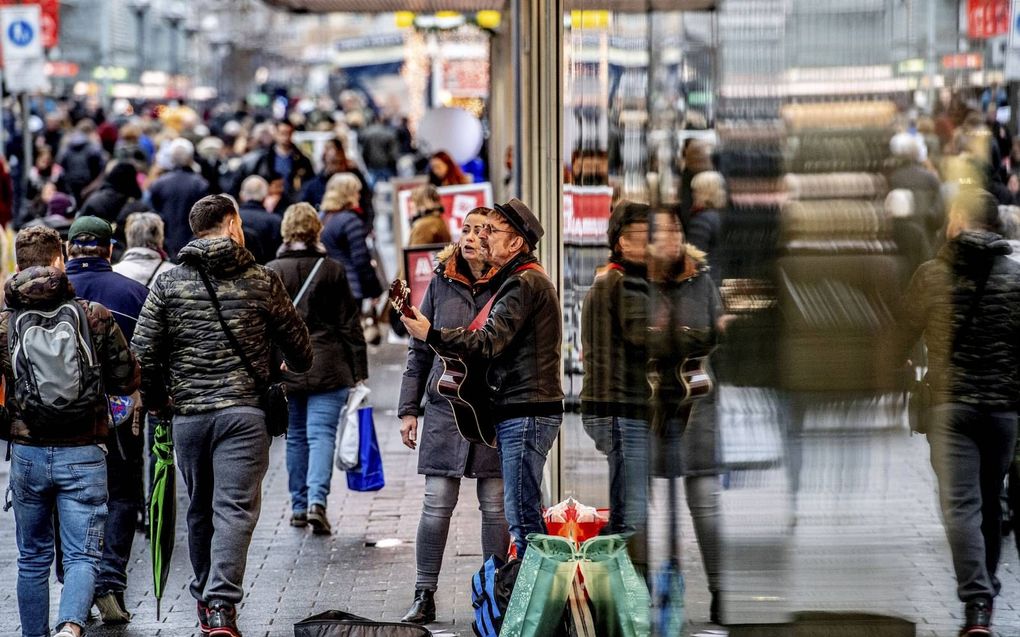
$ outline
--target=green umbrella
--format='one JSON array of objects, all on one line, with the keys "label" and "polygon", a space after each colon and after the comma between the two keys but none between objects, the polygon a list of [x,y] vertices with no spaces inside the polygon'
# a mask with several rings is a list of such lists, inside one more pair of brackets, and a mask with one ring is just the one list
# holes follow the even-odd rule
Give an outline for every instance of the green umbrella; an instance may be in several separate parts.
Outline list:
[{"label": "green umbrella", "polygon": [[160,614],[160,603],[168,577],[170,563],[175,541],[176,513],[176,476],[174,464],[174,452],[170,421],[158,419],[155,425],[153,451],[155,458],[155,465],[150,506],[150,545],[153,573],[153,589],[156,600],[157,621]]}]

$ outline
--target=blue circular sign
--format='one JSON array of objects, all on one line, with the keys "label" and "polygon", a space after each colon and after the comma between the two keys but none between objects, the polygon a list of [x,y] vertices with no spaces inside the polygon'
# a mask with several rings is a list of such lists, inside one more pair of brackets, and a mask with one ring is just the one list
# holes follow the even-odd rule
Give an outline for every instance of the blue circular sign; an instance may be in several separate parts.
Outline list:
[{"label": "blue circular sign", "polygon": [[24,20],[16,20],[9,25],[7,33],[8,39],[15,45],[21,47],[29,45],[32,41],[35,35],[34,30],[31,24]]}]

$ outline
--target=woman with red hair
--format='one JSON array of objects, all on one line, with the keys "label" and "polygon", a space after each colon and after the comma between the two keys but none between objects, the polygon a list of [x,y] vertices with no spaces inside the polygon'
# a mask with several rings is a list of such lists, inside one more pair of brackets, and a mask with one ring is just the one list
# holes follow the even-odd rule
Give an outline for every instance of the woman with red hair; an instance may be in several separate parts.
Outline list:
[{"label": "woman with red hair", "polygon": [[458,165],[454,161],[446,151],[440,151],[432,155],[429,161],[429,175],[430,183],[436,187],[466,184],[471,183],[471,179],[465,175]]}]

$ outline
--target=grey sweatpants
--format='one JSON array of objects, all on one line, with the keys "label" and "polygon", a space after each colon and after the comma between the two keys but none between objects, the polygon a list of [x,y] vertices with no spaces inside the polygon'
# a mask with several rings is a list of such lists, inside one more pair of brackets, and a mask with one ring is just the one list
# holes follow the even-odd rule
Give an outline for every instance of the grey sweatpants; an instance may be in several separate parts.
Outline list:
[{"label": "grey sweatpants", "polygon": [[173,437],[178,465],[183,475],[190,499],[187,515],[190,557],[195,578],[190,586],[194,599],[207,603],[217,599],[236,604],[243,598],[243,580],[250,541],[260,513],[262,480],[267,472],[269,443],[263,411],[255,408],[235,407],[193,416],[176,416],[173,420]]}]

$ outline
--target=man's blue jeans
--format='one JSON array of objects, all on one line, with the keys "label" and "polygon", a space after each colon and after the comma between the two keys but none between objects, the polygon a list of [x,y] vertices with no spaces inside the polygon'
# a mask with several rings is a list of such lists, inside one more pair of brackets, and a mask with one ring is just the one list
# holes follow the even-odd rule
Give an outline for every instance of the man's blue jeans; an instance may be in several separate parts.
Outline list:
[{"label": "man's blue jeans", "polygon": [[347,401],[350,388],[343,388],[324,392],[307,394],[296,393],[289,396],[290,419],[286,445],[286,455],[292,511],[296,513],[306,512],[310,505],[326,506],[332,476],[339,415]]},{"label": "man's blue jeans", "polygon": [[649,454],[649,425],[647,421],[613,416],[584,416],[582,420],[585,430],[595,443],[598,450],[606,455],[608,459],[610,516],[606,529],[607,533],[633,534],[644,529],[647,516],[650,459]]},{"label": "man's blue jeans", "polygon": [[532,533],[545,533],[546,529],[541,508],[541,487],[544,467],[548,453],[557,437],[562,419],[562,415],[550,416],[514,418],[497,423],[497,447],[501,461],[504,485],[504,507],[510,533],[517,547],[517,556],[523,558],[527,546],[526,537]]},{"label": "man's blue jeans", "polygon": [[84,627],[92,604],[99,562],[102,555],[104,526],[107,518],[107,467],[104,451],[96,445],[73,447],[38,447],[15,444],[13,448],[10,482],[16,523],[16,536],[19,551],[17,593],[23,637],[47,637],[50,633],[48,580],[54,553],[53,515],[56,510],[60,520],[60,537],[63,553],[64,585],[61,594],[57,626],[70,622]]}]

